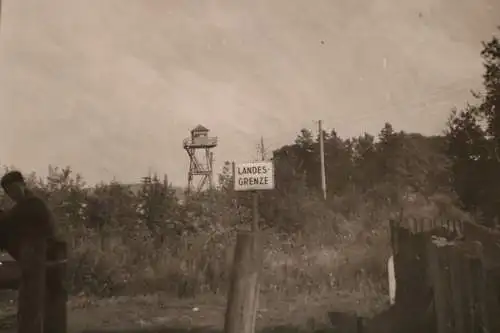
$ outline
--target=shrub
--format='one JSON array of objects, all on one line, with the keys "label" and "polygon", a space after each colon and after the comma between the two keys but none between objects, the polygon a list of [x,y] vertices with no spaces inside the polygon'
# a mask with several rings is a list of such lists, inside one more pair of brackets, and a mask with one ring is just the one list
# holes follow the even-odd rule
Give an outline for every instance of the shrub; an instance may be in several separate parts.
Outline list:
[{"label": "shrub", "polygon": [[[137,190],[119,183],[100,184],[94,187],[87,187],[80,176],[73,174],[70,169],[53,168],[45,181],[31,174],[30,183],[38,194],[47,200],[56,218],[58,231],[68,242],[70,249],[69,285],[72,294],[82,293],[103,296],[144,293],[162,291],[178,297],[192,297],[200,293],[222,293],[226,292],[236,229],[247,228],[251,220],[248,195],[235,193],[227,183],[215,190],[192,197],[184,203],[179,203],[171,186],[154,175],[146,178]],[[262,194],[261,202],[261,224],[266,231],[265,258],[262,282],[262,293],[289,296],[340,290],[365,290],[382,295],[386,288],[386,263],[390,253],[387,226],[390,217],[401,213],[401,203],[391,205],[375,200],[372,193],[359,194],[352,191],[324,201],[299,182],[284,193],[277,190]],[[421,203],[403,203],[403,207],[415,209],[415,205],[435,207],[428,214],[438,215],[438,206],[443,204],[443,199],[438,197]],[[9,202],[0,196],[0,203],[5,206]]]}]

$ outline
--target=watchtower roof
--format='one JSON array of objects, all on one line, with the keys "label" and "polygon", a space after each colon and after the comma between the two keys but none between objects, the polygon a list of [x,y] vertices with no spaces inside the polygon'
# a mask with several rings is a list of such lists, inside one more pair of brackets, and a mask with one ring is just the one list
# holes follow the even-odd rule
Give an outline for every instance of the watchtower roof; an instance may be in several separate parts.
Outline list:
[{"label": "watchtower roof", "polygon": [[208,129],[204,126],[200,124],[198,125],[190,131],[193,133],[194,132],[207,132],[210,130]]}]

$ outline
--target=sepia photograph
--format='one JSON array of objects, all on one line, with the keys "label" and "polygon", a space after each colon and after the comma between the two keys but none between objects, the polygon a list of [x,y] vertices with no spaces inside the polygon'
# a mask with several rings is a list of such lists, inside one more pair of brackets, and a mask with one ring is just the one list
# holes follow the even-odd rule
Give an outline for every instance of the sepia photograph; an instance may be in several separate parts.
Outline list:
[{"label": "sepia photograph", "polygon": [[500,0],[91,0],[0,0],[0,261],[0,333],[496,333],[500,332]]}]

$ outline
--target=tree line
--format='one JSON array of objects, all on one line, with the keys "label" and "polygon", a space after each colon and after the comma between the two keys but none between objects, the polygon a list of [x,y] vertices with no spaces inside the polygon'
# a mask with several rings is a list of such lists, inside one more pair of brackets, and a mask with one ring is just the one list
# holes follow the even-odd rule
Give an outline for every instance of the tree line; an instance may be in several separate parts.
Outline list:
[{"label": "tree line", "polygon": [[[387,202],[396,202],[402,197],[417,193],[425,198],[438,194],[446,195],[461,208],[472,214],[478,222],[491,226],[497,225],[500,217],[500,44],[497,37],[493,37],[489,42],[484,42],[481,54],[484,63],[483,92],[472,92],[474,101],[461,110],[452,110],[447,124],[442,133],[432,136],[396,131],[390,123],[386,123],[376,136],[366,133],[354,138],[341,139],[334,129],[324,133],[327,188],[329,196],[336,196],[351,192],[371,196]],[[309,189],[317,192],[321,190],[319,138],[307,129],[302,129],[294,143],[277,149],[273,154],[277,169],[276,180],[278,189],[283,192],[289,192],[300,183]]]}]

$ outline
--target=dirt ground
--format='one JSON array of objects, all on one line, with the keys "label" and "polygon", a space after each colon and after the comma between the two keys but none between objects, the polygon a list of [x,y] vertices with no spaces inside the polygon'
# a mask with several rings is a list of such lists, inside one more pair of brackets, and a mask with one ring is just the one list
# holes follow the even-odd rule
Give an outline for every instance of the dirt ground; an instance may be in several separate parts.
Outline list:
[{"label": "dirt ground", "polygon": [[[211,333],[222,332],[225,308],[225,298],[221,296],[209,295],[192,299],[180,300],[157,294],[133,297],[118,297],[106,299],[91,299],[83,296],[71,298],[68,305],[68,323],[69,333],[120,333],[131,332],[168,333],[202,332]],[[355,312],[362,315],[367,315],[379,310],[373,308],[374,301],[367,299],[361,302],[363,295],[349,293],[336,293],[319,297],[311,296],[285,299],[276,297],[261,297],[258,315],[257,327],[260,332],[324,332],[325,328],[330,327],[326,314],[330,311]],[[14,332],[15,324],[15,304],[4,298],[0,311],[0,332]],[[383,304],[376,305],[382,308]]]}]

